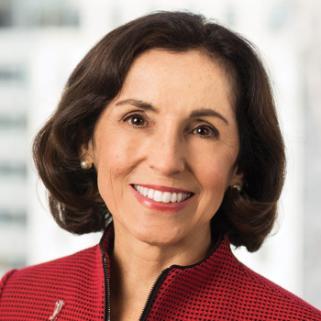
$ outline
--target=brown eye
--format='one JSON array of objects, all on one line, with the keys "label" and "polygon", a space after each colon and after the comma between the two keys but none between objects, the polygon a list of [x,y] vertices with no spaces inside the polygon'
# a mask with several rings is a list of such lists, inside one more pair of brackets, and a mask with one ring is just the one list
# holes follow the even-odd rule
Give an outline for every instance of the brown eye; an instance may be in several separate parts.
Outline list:
[{"label": "brown eye", "polygon": [[131,115],[130,115],[124,119],[124,122],[126,122],[133,126],[134,127],[140,128],[145,127],[145,123],[146,123],[145,119],[139,114],[133,114]]},{"label": "brown eye", "polygon": [[199,126],[193,130],[193,133],[195,133],[203,138],[211,138],[211,137],[215,138],[219,136],[219,134],[218,130],[209,126],[206,126],[202,125],[204,126]]}]

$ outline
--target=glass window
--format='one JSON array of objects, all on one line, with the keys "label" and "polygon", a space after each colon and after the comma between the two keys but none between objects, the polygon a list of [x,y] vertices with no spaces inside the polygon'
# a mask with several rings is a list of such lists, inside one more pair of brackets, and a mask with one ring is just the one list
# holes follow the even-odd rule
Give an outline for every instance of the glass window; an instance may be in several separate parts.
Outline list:
[{"label": "glass window", "polygon": [[17,115],[16,114],[12,115],[1,115],[0,113],[0,131],[13,128],[22,129],[26,130],[27,121],[26,116],[25,114]]},{"label": "glass window", "polygon": [[8,0],[1,0],[0,3],[0,28],[3,27],[8,27],[12,25],[12,1]]},{"label": "glass window", "polygon": [[25,71],[20,66],[14,65],[0,65],[0,85],[6,85],[9,83],[23,83],[25,80]]},{"label": "glass window", "polygon": [[19,0],[11,0],[13,4],[10,8],[14,27],[30,28],[45,27],[77,27],[79,24],[79,14],[78,9],[71,1],[65,0],[64,1],[58,0],[54,1],[50,0],[37,1],[33,0],[24,0],[23,2]]}]

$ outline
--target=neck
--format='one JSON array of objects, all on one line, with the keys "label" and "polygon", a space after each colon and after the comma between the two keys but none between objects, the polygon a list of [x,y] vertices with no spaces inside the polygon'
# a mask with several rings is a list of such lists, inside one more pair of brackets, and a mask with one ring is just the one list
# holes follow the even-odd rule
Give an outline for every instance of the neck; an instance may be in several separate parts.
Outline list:
[{"label": "neck", "polygon": [[115,227],[115,233],[114,246],[112,260],[112,301],[114,301],[114,306],[120,302],[127,302],[137,303],[136,305],[142,305],[146,300],[152,286],[158,277],[164,269],[174,264],[184,266],[197,263],[205,257],[210,249],[211,239],[210,227],[205,227],[195,232],[192,236],[173,244],[165,244],[160,245],[150,244],[137,239],[129,233],[121,233],[116,223]]}]

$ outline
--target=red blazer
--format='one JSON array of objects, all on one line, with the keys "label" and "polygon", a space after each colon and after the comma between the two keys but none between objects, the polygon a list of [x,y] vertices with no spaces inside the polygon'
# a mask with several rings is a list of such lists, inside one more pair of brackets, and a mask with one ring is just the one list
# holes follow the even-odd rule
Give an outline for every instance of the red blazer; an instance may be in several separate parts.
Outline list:
[{"label": "red blazer", "polygon": [[[151,291],[140,320],[156,321],[176,320],[185,321],[210,321],[214,320],[235,321],[269,321],[273,320],[292,321],[307,320],[321,321],[321,312],[299,298],[259,275],[238,261],[231,251],[229,242],[226,237],[205,259],[198,263],[190,266],[173,266],[163,271],[155,283]],[[7,273],[2,280],[0,287],[0,321],[6,321],[100,321],[109,320],[110,311],[109,302],[110,292],[109,288],[110,276],[110,252],[113,246],[113,228],[107,228],[100,243],[95,246],[63,258],[18,270],[14,270]]]}]

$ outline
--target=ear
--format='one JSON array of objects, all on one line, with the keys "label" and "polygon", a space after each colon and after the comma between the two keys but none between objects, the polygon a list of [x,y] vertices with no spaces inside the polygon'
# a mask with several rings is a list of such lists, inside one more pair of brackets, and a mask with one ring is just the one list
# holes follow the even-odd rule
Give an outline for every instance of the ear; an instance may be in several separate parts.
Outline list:
[{"label": "ear", "polygon": [[81,161],[85,161],[89,163],[94,164],[95,159],[94,154],[94,148],[92,140],[92,138],[88,143],[81,146],[80,151],[80,159]]},{"label": "ear", "polygon": [[236,167],[235,167],[232,174],[230,181],[230,182],[229,186],[238,185],[242,187],[244,182],[244,178],[243,173],[239,172],[239,169]]}]

